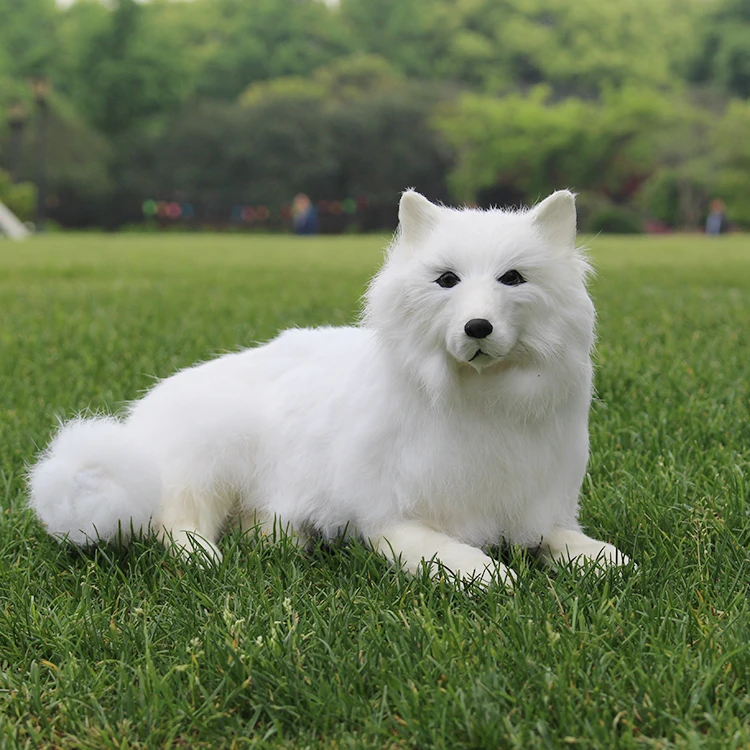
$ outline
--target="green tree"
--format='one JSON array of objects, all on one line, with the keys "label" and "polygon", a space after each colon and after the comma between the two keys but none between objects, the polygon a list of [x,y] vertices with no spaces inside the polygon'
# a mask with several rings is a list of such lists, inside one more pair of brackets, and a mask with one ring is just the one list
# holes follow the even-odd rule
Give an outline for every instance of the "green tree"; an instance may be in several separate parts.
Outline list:
[{"label": "green tree", "polygon": [[750,204],[747,198],[750,193],[750,144],[747,135],[750,130],[750,102],[733,101],[730,105],[725,115],[717,126],[712,145],[717,161],[717,170],[716,181],[717,191],[726,202],[730,220],[740,223],[745,226],[750,226]]},{"label": "green tree", "polygon": [[60,13],[53,0],[0,0],[0,72],[17,79],[21,79],[36,76],[50,76],[54,71],[54,60],[59,50],[56,35]]},{"label": "green tree", "polygon": [[408,83],[402,74],[384,58],[378,55],[357,53],[353,55],[340,58],[316,71],[313,76],[314,83],[321,87],[328,99],[343,101],[363,98],[391,91],[403,91]]},{"label": "green tree", "polygon": [[655,149],[652,159],[652,173],[638,191],[637,202],[650,217],[658,219],[670,226],[695,228],[702,224],[709,200],[716,189],[718,164],[715,143],[717,124],[722,116],[721,107],[714,102],[703,102],[701,106],[694,104],[687,98],[672,97],[669,101],[671,116],[668,128],[655,128],[653,135]]},{"label": "green tree", "polygon": [[440,87],[420,85],[408,81],[389,63],[377,55],[353,55],[319,68],[309,79],[286,78],[253,85],[242,95],[242,101],[251,109],[275,100],[303,101],[312,99],[326,118],[326,127],[331,137],[331,152],[335,167],[335,181],[327,184],[328,193],[316,197],[367,196],[374,201],[395,205],[398,194],[406,187],[414,185],[437,200],[448,199],[444,175],[450,162],[450,152],[444,140],[431,124],[431,112],[442,95]]},{"label": "green tree", "polygon": [[426,93],[423,86],[412,87],[380,60],[356,58],[350,65],[339,63],[320,69],[310,80],[292,76],[254,84],[244,92],[239,105],[204,101],[191,104],[164,124],[132,131],[123,146],[129,156],[122,173],[124,190],[131,196],[188,199],[200,205],[204,212],[222,212],[225,218],[232,206],[240,204],[282,205],[300,190],[316,200],[366,195],[374,202],[395,206],[399,192],[409,185],[418,187],[435,199],[448,199],[444,176],[450,153],[430,121],[435,95]]},{"label": "green tree", "polygon": [[499,98],[468,94],[442,109],[436,117],[436,124],[456,153],[456,162],[449,181],[457,198],[475,202],[483,190],[506,187],[518,193],[528,202],[551,190],[565,187],[603,191],[616,198],[624,198],[653,168],[651,162],[656,146],[652,134],[671,120],[669,103],[655,92],[632,89],[607,92],[602,102],[571,98],[559,101],[551,100],[549,87],[538,86],[527,95],[515,94]]},{"label": "green tree", "polygon": [[462,13],[457,7],[458,3],[442,0],[341,0],[340,9],[342,17],[347,24],[359,50],[378,55],[386,59],[407,76],[422,78],[438,78],[448,74],[447,68],[451,67],[451,44],[453,36],[461,29]]},{"label": "green tree", "polygon": [[702,31],[698,50],[689,69],[689,76],[694,82],[715,84],[728,93],[745,98],[750,97],[750,5],[744,0],[720,0],[709,9],[701,26]]},{"label": "green tree", "polygon": [[[104,214],[104,205],[112,194],[112,184],[109,168],[111,153],[107,139],[83,120],[65,97],[53,89],[49,95],[47,119],[46,167],[48,182],[48,194],[53,212],[58,219],[62,218],[69,225],[77,226],[99,222]],[[28,183],[35,179],[37,172],[38,146],[38,111],[29,110],[29,118],[23,131],[21,147],[21,178]],[[0,166],[7,169],[11,166],[6,141],[0,141]],[[24,215],[30,218],[27,210]]]},{"label": "green tree", "polygon": [[448,200],[449,196],[445,180],[445,176],[451,159],[451,152],[444,140],[431,123],[432,101],[407,88],[401,91],[382,92],[368,97],[343,102],[331,108],[330,119],[338,168],[337,196],[365,195],[376,201],[395,206],[400,192],[407,187],[414,187],[435,200]]},{"label": "green tree", "polygon": [[[738,0],[623,0],[617,3],[583,0],[344,0],[338,6],[317,0],[194,0],[185,3],[168,0],[79,0],[63,10],[52,0],[0,0],[0,161],[7,165],[8,128],[3,113],[21,99],[32,116],[35,109],[29,79],[42,76],[51,80],[50,187],[67,208],[80,201],[81,211],[67,214],[74,223],[107,215],[113,223],[124,204],[134,213],[144,196],[200,195],[217,204],[285,201],[299,189],[321,198],[367,193],[375,200],[392,201],[400,189],[412,184],[435,198],[448,198],[447,171],[454,199],[507,202],[533,199],[550,188],[568,185],[592,193],[591,206],[605,198],[625,203],[642,183],[640,198],[650,213],[672,217],[672,223],[695,223],[709,191],[740,189],[744,156],[728,138],[744,120],[734,107],[716,130],[709,110],[688,106],[681,76],[712,85],[705,90],[750,95],[749,9]],[[27,127],[26,174],[31,175],[34,126]]]},{"label": "green tree", "polygon": [[603,3],[598,0],[407,0],[341,0],[342,13],[362,49],[382,55],[409,76],[457,80],[492,92],[547,82],[559,93],[594,95],[604,87],[631,85],[674,86],[678,72],[692,44],[698,0],[622,0],[616,3]]},{"label": "green tree", "polygon": [[75,83],[70,86],[71,96],[88,121],[105,134],[114,135],[124,132],[146,117],[175,110],[191,92],[193,81],[185,72],[191,70],[187,62],[188,52],[168,28],[150,22],[149,9],[132,0],[119,0],[114,10],[103,15],[89,4],[78,12],[78,18],[88,35],[77,43],[76,53],[66,60]]},{"label": "green tree", "polygon": [[163,3],[151,11],[172,19],[192,57],[197,61],[197,91],[200,96],[233,100],[251,83],[283,76],[306,75],[317,68],[351,51],[351,42],[336,10],[317,0],[297,0],[291,3],[271,0],[198,0],[184,4]]},{"label": "green tree", "polygon": [[328,65],[318,68],[311,76],[285,76],[251,84],[240,96],[240,101],[248,107],[267,99],[278,98],[303,98],[326,99],[329,103],[356,100],[391,91],[404,91],[407,86],[416,93],[417,86],[412,85],[391,65],[384,59],[376,55],[357,54],[341,58]]},{"label": "green tree", "polygon": [[276,205],[289,201],[296,191],[305,191],[316,197],[327,197],[331,195],[335,170],[330,133],[322,102],[307,98],[273,97],[248,107],[202,102],[191,105],[169,121],[166,128],[150,134],[146,132],[130,134],[127,146],[130,157],[122,172],[124,187],[129,194],[143,197],[187,199],[198,203],[209,213],[223,211],[226,217],[231,207],[240,203]]}]

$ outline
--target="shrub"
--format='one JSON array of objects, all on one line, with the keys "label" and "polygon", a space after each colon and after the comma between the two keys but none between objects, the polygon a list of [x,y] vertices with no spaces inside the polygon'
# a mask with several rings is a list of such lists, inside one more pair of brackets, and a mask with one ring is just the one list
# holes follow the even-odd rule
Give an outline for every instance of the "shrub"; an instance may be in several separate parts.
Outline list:
[{"label": "shrub", "polygon": [[646,181],[639,191],[637,199],[639,204],[648,216],[658,220],[674,228],[680,226],[682,222],[680,207],[680,192],[677,177],[672,171],[660,170]]},{"label": "shrub", "polygon": [[0,202],[4,203],[7,207],[23,221],[28,221],[33,219],[35,211],[37,191],[34,184],[27,182],[13,184],[9,174],[7,172],[0,170]]},{"label": "shrub", "polygon": [[643,232],[643,224],[640,218],[630,210],[617,206],[612,205],[598,211],[591,219],[589,223],[588,231],[594,233],[623,234],[638,234]]},{"label": "shrub", "polygon": [[612,205],[610,199],[603,194],[592,191],[580,191],[576,196],[577,227],[580,232],[589,233],[596,231],[591,228],[591,222],[601,211],[608,210]]},{"label": "shrub", "polygon": [[688,167],[677,170],[671,169],[659,169],[642,185],[637,194],[637,204],[647,216],[673,228],[700,226],[704,219],[708,204],[715,191],[711,183],[713,176],[703,172],[695,161]]}]

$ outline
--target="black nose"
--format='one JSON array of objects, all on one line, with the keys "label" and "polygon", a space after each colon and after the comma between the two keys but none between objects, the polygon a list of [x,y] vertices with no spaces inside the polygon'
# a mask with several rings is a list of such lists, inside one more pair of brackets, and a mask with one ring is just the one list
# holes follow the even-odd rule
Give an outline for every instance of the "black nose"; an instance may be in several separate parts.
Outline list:
[{"label": "black nose", "polygon": [[492,324],[487,319],[472,319],[465,324],[465,333],[470,337],[480,339],[487,337],[492,332],[493,328]]}]

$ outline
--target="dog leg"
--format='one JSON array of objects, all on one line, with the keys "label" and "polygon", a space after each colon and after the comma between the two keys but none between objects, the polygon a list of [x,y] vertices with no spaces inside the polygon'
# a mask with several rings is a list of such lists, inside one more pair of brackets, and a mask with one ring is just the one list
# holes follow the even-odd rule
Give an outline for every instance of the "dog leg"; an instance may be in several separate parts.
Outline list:
[{"label": "dog leg", "polygon": [[416,521],[409,521],[393,526],[372,542],[372,547],[394,562],[399,562],[408,571],[414,573],[422,566],[426,567],[432,575],[439,575],[439,562],[456,579],[478,582],[482,587],[498,581],[511,588],[515,580],[515,574],[505,566],[491,558],[479,549],[460,542],[445,534],[434,530]]},{"label": "dog leg", "polygon": [[228,515],[231,503],[221,498],[209,498],[199,497],[188,490],[165,497],[163,509],[160,520],[159,538],[167,548],[174,548],[185,558],[198,554],[212,563],[217,564],[221,562],[222,556],[216,545],[219,535]]},{"label": "dog leg", "polygon": [[580,531],[567,529],[557,529],[543,540],[541,552],[543,561],[553,566],[560,562],[572,562],[578,567],[583,567],[588,563],[593,563],[600,568],[615,566],[623,566],[629,564],[629,558],[611,544],[590,538]]},{"label": "dog leg", "polygon": [[238,524],[241,530],[246,531],[252,529],[257,526],[263,536],[275,541],[282,536],[288,538],[301,547],[306,546],[310,539],[310,535],[304,530],[297,527],[293,527],[274,514],[269,513],[263,510],[251,509],[242,509],[239,515]]}]

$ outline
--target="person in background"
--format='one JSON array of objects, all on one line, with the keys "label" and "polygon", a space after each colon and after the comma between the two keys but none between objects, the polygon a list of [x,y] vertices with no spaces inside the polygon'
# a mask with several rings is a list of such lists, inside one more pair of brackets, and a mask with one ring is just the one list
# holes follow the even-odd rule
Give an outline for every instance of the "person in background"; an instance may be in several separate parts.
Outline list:
[{"label": "person in background", "polygon": [[726,207],[724,203],[721,199],[715,199],[710,202],[709,213],[706,221],[705,232],[707,235],[716,236],[727,232],[729,228],[729,223],[726,216]]},{"label": "person in background", "polygon": [[315,209],[309,197],[303,193],[299,193],[294,198],[292,208],[292,224],[294,232],[299,235],[310,235],[315,233],[317,228],[317,218]]}]

